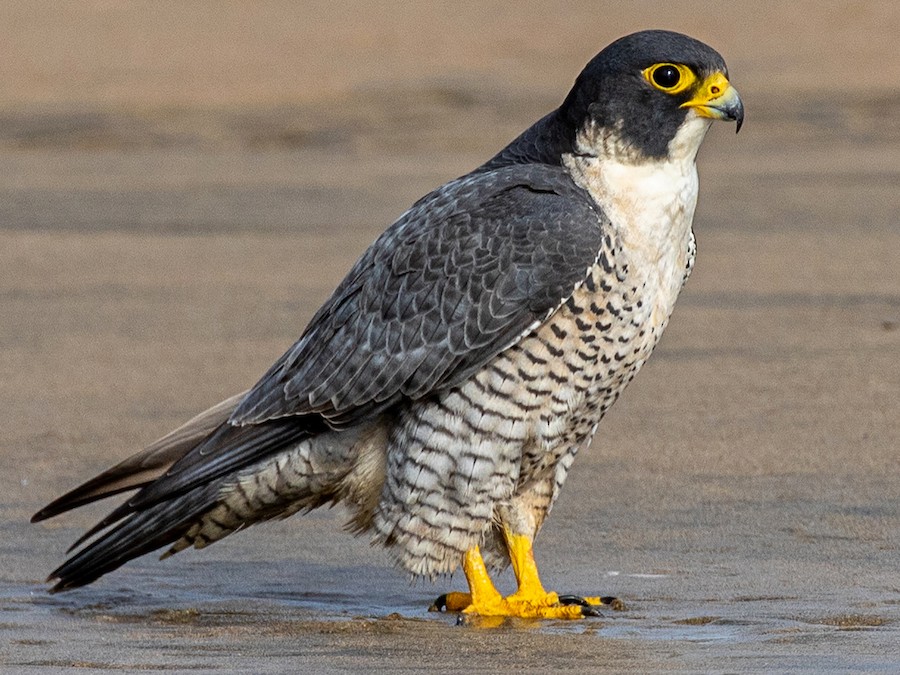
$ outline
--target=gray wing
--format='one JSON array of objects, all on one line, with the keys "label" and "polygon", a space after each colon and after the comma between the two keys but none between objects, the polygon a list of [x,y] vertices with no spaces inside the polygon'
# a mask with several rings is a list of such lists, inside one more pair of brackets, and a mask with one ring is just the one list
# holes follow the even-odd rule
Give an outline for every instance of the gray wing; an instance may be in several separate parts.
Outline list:
[{"label": "gray wing", "polygon": [[605,218],[586,192],[576,186],[564,169],[547,165],[517,165],[465,176],[424,197],[392,225],[366,252],[311,321],[302,338],[278,360],[237,406],[228,422],[175,463],[169,470],[110,515],[107,522],[235,471],[323,428],[343,428],[382,412],[403,400],[416,400],[464,381],[559,307],[585,277],[601,246]]},{"label": "gray wing", "polygon": [[[585,277],[600,250],[604,220],[598,208],[561,168],[544,165],[519,165],[465,176],[422,198],[371,246],[313,319],[302,337],[245,396],[229,417],[195,445],[180,444],[177,453],[153,454],[152,476],[123,477],[116,473],[112,489],[96,496],[95,483],[87,484],[90,500],[130,487],[144,488],[103,520],[86,537],[136,512],[203,486],[203,498],[215,481],[326,427],[339,428],[383,411],[404,399],[417,399],[463,381],[556,309]],[[143,467],[143,454],[124,468]],[[140,539],[141,529],[130,529],[132,540]]]},{"label": "gray wing", "polygon": [[462,177],[420,200],[373,244],[313,319],[302,337],[265,375],[238,406],[229,421],[236,425],[255,424],[287,416],[315,415],[332,427],[342,427],[385,410],[403,399],[418,399],[465,380],[554,311],[585,277],[601,246],[605,218],[584,190],[578,188],[563,169],[547,165],[519,165]]}]

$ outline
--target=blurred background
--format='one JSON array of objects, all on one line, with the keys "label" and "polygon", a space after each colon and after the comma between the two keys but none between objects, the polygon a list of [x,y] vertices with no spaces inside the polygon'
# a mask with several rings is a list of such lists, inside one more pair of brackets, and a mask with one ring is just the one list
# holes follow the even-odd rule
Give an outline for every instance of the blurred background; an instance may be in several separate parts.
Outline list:
[{"label": "blurred background", "polygon": [[[895,568],[900,544],[900,367],[900,4],[888,1],[764,3],[709,2],[140,2],[0,2],[0,463],[1,591],[13,647],[0,663],[68,665],[73,651],[47,634],[47,628],[70,630],[101,667],[195,663],[184,655],[209,636],[209,625],[193,615],[165,654],[145,618],[165,606],[223,620],[223,652],[196,663],[222,666],[239,643],[250,671],[298,662],[262,660],[272,644],[238,635],[225,599],[246,593],[250,626],[313,609],[310,620],[420,613],[442,584],[408,587],[384,554],[339,532],[340,514],[326,513],[254,530],[199,554],[187,552],[161,566],[148,557],[84,592],[47,599],[39,583],[75,536],[105,511],[88,509],[38,527],[25,521],[41,505],[232,393],[245,389],[289,346],[365,246],[420,195],[479,164],[562,100],[584,63],[614,38],[644,28],[672,28],[704,40],[723,53],[748,112],[742,133],[716,124],[701,152],[697,266],[655,357],[604,422],[593,448],[580,458],[538,546],[548,584],[566,591],[614,593],[630,599],[638,612],[600,630],[617,640],[616,665],[640,671],[661,663],[703,669],[699,643],[723,665],[764,665],[774,654],[782,667],[853,665],[891,670],[896,665],[900,601]],[[346,654],[376,645],[390,665],[420,663],[415,649],[353,632],[315,645],[336,664],[366,665]],[[595,642],[568,642],[577,634],[534,633],[527,644],[565,664],[598,666]],[[447,635],[414,624],[391,628],[440,650]],[[137,616],[138,628],[101,628],[111,614]],[[497,645],[507,665],[536,663]],[[291,643],[307,646],[314,627]],[[108,652],[111,634],[124,650]],[[366,578],[366,597],[352,590]]]}]

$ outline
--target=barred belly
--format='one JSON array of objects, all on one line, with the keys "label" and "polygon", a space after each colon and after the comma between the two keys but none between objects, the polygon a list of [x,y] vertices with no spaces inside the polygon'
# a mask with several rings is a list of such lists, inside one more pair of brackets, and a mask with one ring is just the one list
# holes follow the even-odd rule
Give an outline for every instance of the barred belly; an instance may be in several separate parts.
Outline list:
[{"label": "barred belly", "polygon": [[[598,423],[652,352],[668,320],[675,297],[668,297],[669,280],[632,263],[629,253],[614,236],[608,235],[595,263],[580,286],[538,329],[499,355],[469,381],[428,401],[408,406],[388,439],[386,480],[374,521],[378,539],[393,547],[398,561],[413,573],[428,576],[453,571],[466,549],[478,544],[497,551],[493,563],[502,564],[505,555],[494,530],[498,520],[515,519],[535,535],[555,500],[578,449],[590,442]],[[693,250],[683,250],[684,263],[675,287],[679,289],[690,270]]]}]

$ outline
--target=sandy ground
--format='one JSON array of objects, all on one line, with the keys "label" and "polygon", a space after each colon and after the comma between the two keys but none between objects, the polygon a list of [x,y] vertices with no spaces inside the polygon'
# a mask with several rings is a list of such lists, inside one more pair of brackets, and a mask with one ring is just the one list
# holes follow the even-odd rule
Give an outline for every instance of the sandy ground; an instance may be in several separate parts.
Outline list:
[{"label": "sandy ground", "polygon": [[[897,671],[900,667],[900,415],[900,60],[892,47],[900,28],[900,6],[892,2],[817,3],[446,3],[126,3],[99,2],[0,4],[0,277],[0,461],[0,669],[11,672],[54,671],[73,666],[100,671],[512,671],[575,668],[589,672]],[[290,343],[366,244],[420,194],[477,164],[561,99],[583,63],[613,37],[650,26],[676,28],[705,39],[724,52],[748,110],[744,132],[714,128],[702,153],[697,266],[661,346],[580,458],[537,546],[546,583],[560,591],[619,595],[630,609],[591,622],[454,626],[453,617],[426,613],[428,602],[462,578],[410,585],[382,552],[341,532],[341,512],[322,512],[251,530],[203,552],[188,551],[162,564],[147,556],[84,590],[51,597],[40,582],[78,533],[106,511],[101,505],[34,527],[26,519],[40,506],[218,400],[250,385]]]}]

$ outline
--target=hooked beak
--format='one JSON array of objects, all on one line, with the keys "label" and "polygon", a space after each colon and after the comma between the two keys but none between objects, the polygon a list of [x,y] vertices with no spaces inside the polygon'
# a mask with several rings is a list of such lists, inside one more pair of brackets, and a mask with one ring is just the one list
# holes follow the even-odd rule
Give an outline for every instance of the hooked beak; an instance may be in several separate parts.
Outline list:
[{"label": "hooked beak", "polygon": [[744,117],[744,109],[742,101],[737,91],[730,83],[725,75],[717,72],[712,74],[700,83],[695,90],[696,95],[680,107],[693,108],[699,116],[717,120],[736,121],[736,132],[740,130]]}]

